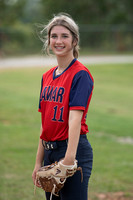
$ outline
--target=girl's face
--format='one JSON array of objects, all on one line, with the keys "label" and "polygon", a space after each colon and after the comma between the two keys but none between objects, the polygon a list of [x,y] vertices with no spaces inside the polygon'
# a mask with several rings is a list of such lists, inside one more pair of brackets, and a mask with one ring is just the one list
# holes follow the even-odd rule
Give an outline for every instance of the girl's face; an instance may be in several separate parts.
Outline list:
[{"label": "girl's face", "polygon": [[53,52],[56,56],[68,56],[68,55],[73,57],[73,45],[75,44],[71,44],[74,42],[72,42],[73,40],[71,32],[66,28],[63,26],[54,26],[51,31],[50,36],[50,46]]}]

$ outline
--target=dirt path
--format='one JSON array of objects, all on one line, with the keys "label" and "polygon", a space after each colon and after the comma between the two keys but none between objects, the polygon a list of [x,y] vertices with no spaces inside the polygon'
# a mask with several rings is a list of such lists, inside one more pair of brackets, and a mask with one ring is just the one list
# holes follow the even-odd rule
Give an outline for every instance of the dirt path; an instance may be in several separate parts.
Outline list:
[{"label": "dirt path", "polygon": [[[56,64],[56,60],[54,57],[36,56],[27,56],[29,57],[11,58],[1,58],[0,61],[0,69],[4,68],[12,68],[29,67],[36,67],[55,66]],[[110,56],[80,56],[78,60],[84,64],[97,64],[120,63],[133,63],[133,56],[131,55],[122,55],[116,56],[112,55]]]},{"label": "dirt path", "polygon": [[[95,194],[93,195],[93,199],[98,200],[133,200],[133,194],[125,194],[124,192],[120,191],[121,192],[109,193],[103,193]],[[88,200],[92,200],[90,197]]]}]

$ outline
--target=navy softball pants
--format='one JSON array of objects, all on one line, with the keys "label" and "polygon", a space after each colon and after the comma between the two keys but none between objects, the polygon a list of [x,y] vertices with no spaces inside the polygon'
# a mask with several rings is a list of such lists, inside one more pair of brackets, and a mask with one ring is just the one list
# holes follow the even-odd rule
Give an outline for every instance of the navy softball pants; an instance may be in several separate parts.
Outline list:
[{"label": "navy softball pants", "polygon": [[[93,161],[93,153],[92,148],[88,140],[86,135],[81,135],[79,141],[76,158],[78,161],[78,166],[82,167],[83,175],[83,182],[81,182],[81,175],[80,171],[78,171],[71,177],[67,178],[66,182],[65,182],[64,186],[61,190],[58,197],[54,195],[53,194],[52,200],[88,200],[88,187],[89,179],[91,174]],[[56,161],[58,161],[63,158],[64,158],[67,147],[67,141],[65,144],[63,140],[63,142],[59,142],[59,144],[57,148],[53,150],[43,150],[45,151],[44,162],[44,166],[47,165],[49,165]],[[50,200],[50,197],[51,193],[47,192],[46,193],[46,199],[49,200]]]}]

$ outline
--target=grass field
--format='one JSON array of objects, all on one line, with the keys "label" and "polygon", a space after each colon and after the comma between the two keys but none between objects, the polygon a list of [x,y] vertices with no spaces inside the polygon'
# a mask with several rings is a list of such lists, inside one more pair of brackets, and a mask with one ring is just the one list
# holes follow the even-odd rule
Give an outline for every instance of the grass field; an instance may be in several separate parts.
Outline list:
[{"label": "grass field", "polygon": [[[88,138],[92,145],[94,153],[94,160],[92,176],[91,175],[89,190],[89,197],[92,200],[98,199],[97,194],[102,193],[112,193],[122,191],[127,198],[133,198],[133,116],[133,64],[118,64],[114,65],[104,65],[88,66],[95,80],[95,86],[93,95],[88,114],[87,121],[90,131]],[[44,199],[44,192],[38,188],[36,192],[36,196],[34,196],[34,188],[31,177],[32,172],[34,165],[35,158],[38,141],[40,125],[40,113],[37,112],[38,108],[38,104],[41,78],[43,72],[48,69],[38,68],[28,68],[26,69],[20,69],[0,70],[0,181],[0,200],[37,200]]]}]

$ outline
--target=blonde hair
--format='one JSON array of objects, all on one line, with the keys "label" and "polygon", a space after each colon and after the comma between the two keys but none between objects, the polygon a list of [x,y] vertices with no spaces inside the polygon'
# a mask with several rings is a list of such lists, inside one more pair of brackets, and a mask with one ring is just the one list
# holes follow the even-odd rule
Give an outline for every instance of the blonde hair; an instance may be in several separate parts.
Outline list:
[{"label": "blonde hair", "polygon": [[[42,40],[44,44],[43,49],[46,51],[47,55],[50,55],[50,35],[51,31],[54,26],[63,26],[68,29],[71,33],[73,38],[73,42],[77,41],[76,42],[76,44],[73,48],[73,56],[76,58],[78,58],[79,52],[79,30],[78,26],[71,17],[71,16],[65,13],[59,13],[59,14],[54,16],[52,20],[51,19],[47,25],[42,28],[44,29],[40,31],[41,35],[40,39]],[[46,33],[46,37],[45,35]]]}]

